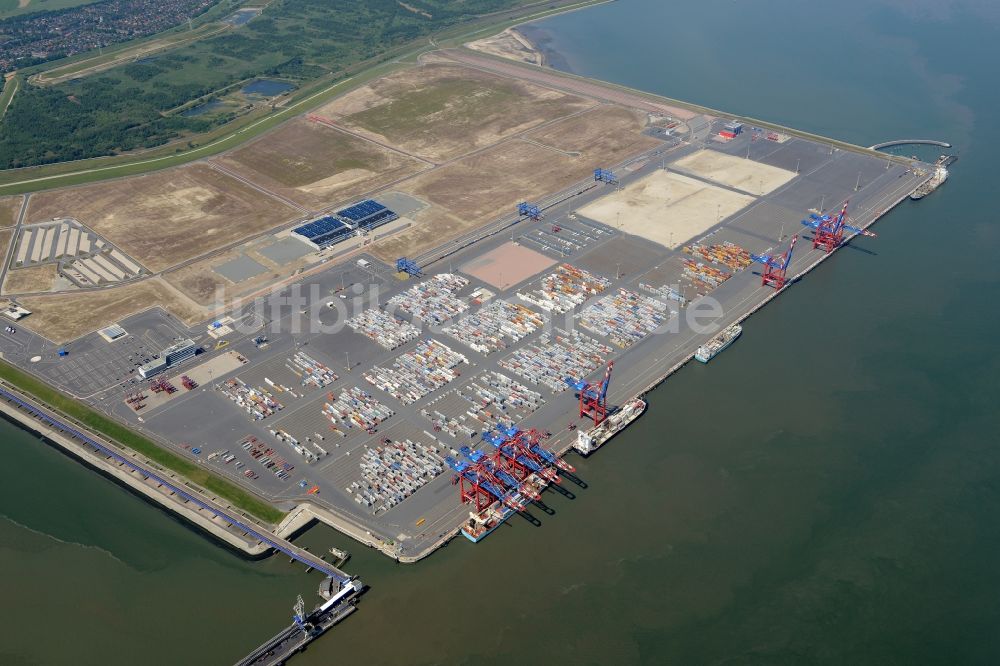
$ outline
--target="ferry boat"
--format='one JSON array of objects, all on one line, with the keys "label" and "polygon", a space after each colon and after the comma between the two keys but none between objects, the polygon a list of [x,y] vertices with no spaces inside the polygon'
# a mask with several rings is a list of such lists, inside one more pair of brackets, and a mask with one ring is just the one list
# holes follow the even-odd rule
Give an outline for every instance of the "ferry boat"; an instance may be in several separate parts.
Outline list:
[{"label": "ferry boat", "polygon": [[580,431],[573,448],[585,457],[596,450],[640,416],[646,410],[647,404],[642,398],[636,398],[628,403],[612,414],[608,416],[598,425],[588,431]]},{"label": "ferry boat", "polygon": [[705,364],[728,347],[739,337],[742,332],[742,327],[738,324],[733,324],[725,329],[719,334],[698,348],[695,355],[695,359]]}]

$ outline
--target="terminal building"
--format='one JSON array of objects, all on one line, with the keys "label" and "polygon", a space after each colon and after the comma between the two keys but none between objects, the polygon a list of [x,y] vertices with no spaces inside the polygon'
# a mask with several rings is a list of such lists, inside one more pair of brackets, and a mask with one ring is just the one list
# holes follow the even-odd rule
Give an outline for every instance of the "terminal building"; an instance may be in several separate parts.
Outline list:
[{"label": "terminal building", "polygon": [[317,250],[323,250],[354,236],[361,235],[398,218],[396,213],[377,201],[369,199],[340,210],[334,215],[327,215],[293,229],[292,233]]},{"label": "terminal building", "polygon": [[169,368],[175,366],[192,357],[196,354],[198,348],[195,342],[189,339],[185,339],[169,347],[161,352],[158,358],[140,366],[138,370],[140,375],[145,379],[164,371]]}]

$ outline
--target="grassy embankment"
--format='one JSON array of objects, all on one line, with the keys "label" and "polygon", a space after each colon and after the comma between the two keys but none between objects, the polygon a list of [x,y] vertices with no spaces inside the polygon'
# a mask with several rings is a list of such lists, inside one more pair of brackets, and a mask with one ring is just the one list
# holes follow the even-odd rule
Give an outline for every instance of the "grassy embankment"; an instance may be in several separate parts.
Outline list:
[{"label": "grassy embankment", "polygon": [[194,484],[218,496],[259,519],[271,523],[277,523],[284,517],[284,513],[240,488],[158,445],[151,440],[69,397],[43,382],[6,362],[0,361],[0,378],[25,393],[30,395],[47,406],[118,444],[129,448],[161,466],[183,476]]},{"label": "grassy embankment", "polygon": [[81,58],[74,58],[66,64],[48,69],[32,76],[31,83],[39,86],[55,85],[71,79],[102,71],[109,68],[145,57],[149,57],[158,52],[180,47],[216,35],[230,28],[227,24],[213,22],[203,24],[190,31],[178,32],[176,28],[171,32],[148,38],[144,38],[105,49],[102,53]]},{"label": "grassy embankment", "polygon": [[2,120],[4,114],[12,101],[14,96],[22,84],[19,77],[15,75],[4,81],[2,92],[0,92],[0,120]]}]

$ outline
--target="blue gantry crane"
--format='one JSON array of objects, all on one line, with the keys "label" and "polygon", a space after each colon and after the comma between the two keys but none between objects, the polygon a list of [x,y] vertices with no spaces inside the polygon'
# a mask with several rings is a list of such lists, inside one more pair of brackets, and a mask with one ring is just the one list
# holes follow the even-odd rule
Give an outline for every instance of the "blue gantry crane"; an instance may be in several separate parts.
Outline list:
[{"label": "blue gantry crane", "polygon": [[407,274],[413,277],[420,277],[422,274],[420,267],[413,261],[404,257],[396,260],[396,268],[397,272]]},{"label": "blue gantry crane", "polygon": [[542,216],[541,208],[536,204],[527,202],[520,202],[517,207],[519,217],[534,220],[540,220]]},{"label": "blue gantry crane", "polygon": [[612,170],[608,169],[598,168],[594,170],[594,178],[595,182],[604,182],[609,184],[613,184],[617,182],[617,178]]}]

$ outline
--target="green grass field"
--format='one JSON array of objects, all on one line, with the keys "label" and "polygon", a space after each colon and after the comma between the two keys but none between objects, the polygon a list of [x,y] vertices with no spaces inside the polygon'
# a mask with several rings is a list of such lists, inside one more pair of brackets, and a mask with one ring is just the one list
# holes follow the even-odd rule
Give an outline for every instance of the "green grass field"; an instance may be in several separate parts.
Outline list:
[{"label": "green grass field", "polygon": [[[31,169],[0,171],[0,196],[81,184],[143,173],[179,165],[220,153],[238,146],[295,116],[322,105],[334,97],[398,68],[400,63],[413,63],[419,54],[435,48],[425,42],[388,49],[370,61],[357,64],[356,71],[346,70],[353,78],[334,84],[330,75],[305,83],[293,94],[293,103],[269,115],[251,114],[178,143],[158,147],[139,154],[116,155],[48,165]],[[540,18],[573,8],[599,3],[608,0],[582,0],[568,5],[542,5],[500,17],[489,17],[450,28],[439,33],[436,39],[438,44],[454,46],[470,39],[479,38],[498,32],[521,21]]]},{"label": "green grass field", "polygon": [[8,17],[41,11],[62,9],[72,7],[94,3],[99,0],[28,0],[25,2],[22,0],[0,0],[0,20]]},{"label": "green grass field", "polygon": [[149,439],[71,398],[32,376],[6,362],[0,362],[0,378],[20,390],[32,396],[46,405],[109,439],[133,450],[165,468],[182,475],[193,483],[227,500],[235,506],[268,523],[277,523],[284,517],[283,513],[268,503],[255,497],[228,481],[214,475],[184,458],[161,447]]},{"label": "green grass field", "polygon": [[[281,78],[305,86],[368,62],[390,59],[394,51],[410,48],[430,34],[479,20],[502,20],[495,12],[517,12],[526,0],[418,0],[401,4],[388,0],[359,3],[352,0],[283,0],[269,4],[261,15],[242,26],[101,71],[44,86],[25,86],[0,123],[0,166],[10,169],[110,155],[161,146],[173,140],[203,134],[232,120],[227,113],[184,118],[166,112],[244,80],[256,77]],[[57,66],[71,73],[88,58]],[[30,77],[53,67],[26,67],[23,74]],[[223,3],[199,18],[203,20],[225,8]]]},{"label": "green grass field", "polygon": [[16,94],[22,84],[19,76],[15,76],[2,83],[4,89],[0,93],[0,121],[12,100],[11,98]]}]

